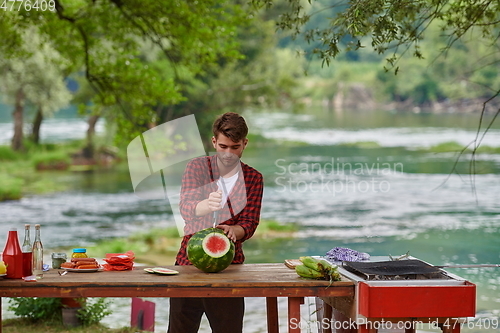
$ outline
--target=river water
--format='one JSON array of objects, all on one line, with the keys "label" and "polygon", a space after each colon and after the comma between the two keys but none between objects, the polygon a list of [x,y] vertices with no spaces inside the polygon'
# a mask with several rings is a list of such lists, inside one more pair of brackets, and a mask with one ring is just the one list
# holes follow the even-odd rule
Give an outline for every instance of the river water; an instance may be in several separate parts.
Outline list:
[{"label": "river water", "polygon": [[[277,140],[281,144],[248,149],[242,159],[264,173],[265,183],[262,217],[299,225],[301,231],[296,238],[284,239],[253,238],[244,245],[248,262],[278,262],[303,255],[322,255],[335,246],[344,246],[375,255],[399,255],[407,253],[436,265],[500,263],[500,154],[480,154],[475,157],[477,176],[468,176],[471,155],[463,155],[452,169],[458,157],[457,152],[433,153],[424,149],[451,140],[467,146],[475,137],[478,115],[393,113],[384,111],[336,113],[318,108],[307,113],[263,112],[249,112],[245,114],[252,132]],[[18,201],[0,203],[0,243],[4,242],[8,229],[16,225],[20,231],[24,223],[42,223],[45,246],[87,246],[99,240],[127,235],[145,228],[174,225],[168,204],[162,200],[145,200],[134,195],[126,166],[115,170],[91,173],[57,174],[44,173],[42,177],[55,177],[69,186],[67,192],[26,197]],[[464,332],[499,332],[491,327],[500,318],[500,268],[449,269],[477,285],[477,319]],[[53,119],[42,127],[42,139],[55,142],[84,135],[85,127],[81,118]],[[248,298],[244,332],[266,332],[264,299]],[[102,321],[109,326],[120,327],[130,319],[130,299],[113,299],[113,314]],[[163,299],[153,299],[156,304],[156,332],[166,332],[168,302]],[[500,147],[500,128],[496,124],[485,137],[481,144]],[[285,300],[280,300],[281,326],[286,326]],[[308,303],[303,309],[303,317],[308,319],[314,310]],[[0,123],[0,133],[11,126],[6,120]],[[4,306],[3,311],[6,318],[13,315]],[[201,332],[211,332],[205,321]],[[7,144],[7,136],[1,136],[0,143]],[[421,331],[433,331],[424,326]]]}]

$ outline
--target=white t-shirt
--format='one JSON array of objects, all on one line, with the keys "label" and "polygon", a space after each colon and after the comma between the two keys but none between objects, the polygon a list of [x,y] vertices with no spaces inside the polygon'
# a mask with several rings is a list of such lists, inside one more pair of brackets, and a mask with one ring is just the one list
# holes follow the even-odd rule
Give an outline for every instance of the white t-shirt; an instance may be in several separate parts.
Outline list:
[{"label": "white t-shirt", "polygon": [[[222,200],[221,205],[223,208],[227,201],[227,198],[231,192],[234,186],[235,185],[239,175],[239,171],[232,176],[228,177],[229,178],[220,177],[218,181],[217,180],[218,189],[222,191]],[[224,186],[222,186],[222,181],[224,182]]]}]

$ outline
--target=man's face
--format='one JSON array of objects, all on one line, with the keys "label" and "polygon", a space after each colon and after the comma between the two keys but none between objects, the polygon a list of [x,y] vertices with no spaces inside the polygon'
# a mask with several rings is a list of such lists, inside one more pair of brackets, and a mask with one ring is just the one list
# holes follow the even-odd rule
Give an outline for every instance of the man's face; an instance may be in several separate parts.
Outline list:
[{"label": "man's face", "polygon": [[212,142],[220,161],[222,162],[225,167],[234,167],[241,157],[244,150],[247,144],[248,139],[243,139],[237,142],[232,141],[232,140],[223,134],[219,133],[217,137],[212,137]]}]

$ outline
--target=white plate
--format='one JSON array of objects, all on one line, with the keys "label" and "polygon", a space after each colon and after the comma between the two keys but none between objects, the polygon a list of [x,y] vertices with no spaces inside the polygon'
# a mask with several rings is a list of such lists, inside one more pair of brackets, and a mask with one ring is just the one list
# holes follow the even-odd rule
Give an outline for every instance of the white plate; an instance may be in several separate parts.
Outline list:
[{"label": "white plate", "polygon": [[6,276],[8,274],[0,274],[0,277]]},{"label": "white plate", "polygon": [[146,268],[143,270],[149,273],[165,275],[174,275],[179,274],[179,272],[175,270],[160,267],[157,267],[153,268]]},{"label": "white plate", "polygon": [[77,272],[81,273],[90,272],[96,272],[102,269],[100,268],[86,269],[68,268],[63,268],[65,267],[61,268],[69,272]]}]

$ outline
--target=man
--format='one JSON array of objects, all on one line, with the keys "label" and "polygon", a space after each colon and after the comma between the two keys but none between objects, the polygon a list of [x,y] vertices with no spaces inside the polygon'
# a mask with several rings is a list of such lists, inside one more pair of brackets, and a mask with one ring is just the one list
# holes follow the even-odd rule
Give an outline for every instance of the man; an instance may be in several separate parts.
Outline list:
[{"label": "man", "polygon": [[[239,160],[247,144],[248,127],[243,117],[236,113],[229,112],[218,117],[213,124],[213,132],[212,143],[217,153],[215,155],[196,158],[189,162],[183,175],[180,202],[180,211],[185,221],[185,232],[176,260],[176,265],[190,265],[186,251],[188,241],[195,232],[214,225],[223,231],[235,244],[235,255],[232,264],[242,264],[245,259],[242,248],[242,243],[252,237],[259,223],[263,188],[263,179],[261,173]],[[198,331],[202,315],[206,314],[214,333],[241,333],[243,325],[244,298],[170,298],[169,333],[194,333]]]}]

